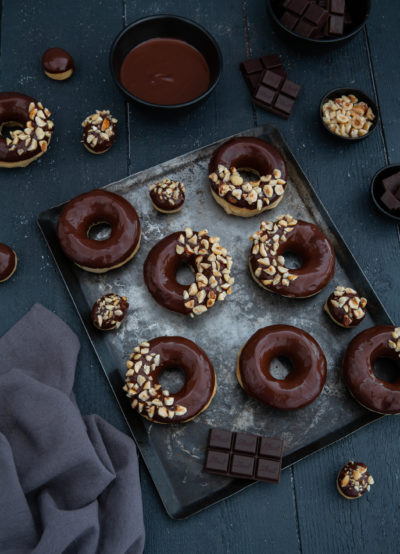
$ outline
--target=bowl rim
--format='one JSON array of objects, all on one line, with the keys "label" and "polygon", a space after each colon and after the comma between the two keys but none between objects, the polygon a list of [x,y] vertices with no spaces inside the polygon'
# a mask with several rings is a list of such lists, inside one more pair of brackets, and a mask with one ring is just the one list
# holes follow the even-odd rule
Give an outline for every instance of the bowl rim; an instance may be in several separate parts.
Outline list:
[{"label": "bowl rim", "polygon": [[277,25],[286,32],[293,37],[297,39],[300,39],[310,44],[327,45],[332,45],[340,43],[350,39],[356,35],[365,26],[370,15],[371,9],[371,0],[366,0],[367,4],[367,11],[363,22],[353,29],[351,32],[341,36],[331,38],[319,39],[304,36],[294,32],[283,25],[275,13],[272,4],[272,0],[267,0],[267,8],[271,16]]},{"label": "bowl rim", "polygon": [[[192,106],[206,97],[215,89],[221,77],[223,66],[223,59],[220,47],[213,35],[204,27],[200,24],[188,18],[172,14],[155,14],[146,16],[133,21],[118,33],[111,44],[109,56],[109,66],[113,79],[122,92],[131,99],[143,105],[154,108],[171,109],[177,109]],[[197,28],[207,37],[214,47],[217,53],[218,63],[219,67],[217,75],[213,83],[200,95],[189,101],[177,104],[156,104],[145,100],[134,95],[123,86],[114,68],[113,59],[115,50],[118,43],[124,34],[137,25],[150,21],[159,20],[164,20],[167,19],[172,19],[189,24]]]},{"label": "bowl rim", "polygon": [[[379,119],[379,111],[377,103],[368,95],[363,91],[357,88],[343,87],[337,87],[324,94],[320,102],[319,109],[319,117],[322,124],[326,131],[337,138],[351,142],[357,142],[370,137],[377,127]],[[372,126],[368,132],[368,133],[362,136],[352,137],[345,137],[337,134],[333,131],[329,129],[323,120],[322,113],[322,107],[325,102],[338,94],[352,94],[364,97],[365,101],[374,111],[375,115],[375,119]]]},{"label": "bowl rim", "polygon": [[381,206],[376,197],[374,187],[377,180],[382,172],[388,169],[393,168],[397,168],[400,172],[400,162],[398,163],[390,164],[383,167],[377,171],[371,180],[370,187],[370,196],[373,203],[376,208],[385,216],[393,220],[398,223],[400,223],[400,215],[395,215],[391,213]]}]

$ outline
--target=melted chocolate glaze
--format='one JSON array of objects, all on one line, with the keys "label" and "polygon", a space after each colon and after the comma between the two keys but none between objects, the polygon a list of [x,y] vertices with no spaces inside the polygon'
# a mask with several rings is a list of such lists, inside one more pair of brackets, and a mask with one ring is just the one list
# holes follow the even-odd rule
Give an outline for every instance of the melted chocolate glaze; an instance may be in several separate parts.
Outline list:
[{"label": "melted chocolate glaze", "polygon": [[14,271],[16,262],[17,260],[15,252],[6,244],[0,243],[0,282],[8,279]]},{"label": "melted chocolate glaze", "polygon": [[[354,315],[354,311],[352,310],[348,312],[345,311],[344,307],[336,306],[332,304],[332,301],[337,302],[339,297],[333,292],[329,297],[327,301],[329,312],[332,318],[338,323],[347,328],[354,327],[358,325],[362,322],[366,315],[366,311],[367,310],[363,309],[363,316],[357,319]],[[342,294],[350,299],[357,298],[361,298],[353,288],[353,292],[345,292]]]},{"label": "melted chocolate glaze", "polygon": [[167,193],[168,190],[172,190],[165,186],[167,181],[158,183],[150,190],[150,196],[153,203],[156,207],[163,211],[175,211],[179,209],[184,203],[185,199],[185,188],[183,184],[179,182],[177,183],[168,180],[171,184],[174,183],[175,188],[172,192],[172,194]]},{"label": "melted chocolate glaze", "polygon": [[45,72],[52,74],[58,74],[66,72],[72,69],[73,72],[74,68],[74,63],[73,59],[69,53],[64,50],[60,48],[50,48],[43,53],[42,60],[42,66]]},{"label": "melted chocolate glaze", "polygon": [[[335,263],[335,255],[333,247],[327,237],[314,224],[300,220],[298,220],[292,231],[287,236],[287,241],[280,243],[277,252],[277,256],[284,256],[285,252],[292,252],[298,255],[302,261],[302,266],[298,269],[290,269],[290,273],[297,276],[296,280],[290,282],[290,286],[285,286],[281,283],[268,285],[266,288],[275,293],[290,297],[302,298],[311,296],[321,291],[327,284],[333,276]],[[258,254],[250,254],[250,264],[254,272],[257,267],[257,260],[261,256]],[[267,279],[269,275],[265,275],[262,279]],[[282,229],[276,232],[281,235]]]},{"label": "melted chocolate glaze", "polygon": [[[239,356],[238,366],[243,387],[246,392],[260,401],[272,407],[283,410],[294,410],[306,406],[315,400],[321,392],[326,380],[326,361],[323,351],[313,337],[301,329],[286,325],[273,325],[259,330],[246,342]],[[271,361],[278,356],[285,356],[293,363],[293,371],[283,380],[274,378],[269,371]]]},{"label": "melted chocolate glaze", "polygon": [[129,305],[125,296],[122,297],[113,293],[109,293],[99,298],[92,307],[91,318],[93,325],[100,330],[108,331],[112,329],[119,328],[126,315]]},{"label": "melted chocolate glaze", "polygon": [[395,414],[400,413],[400,376],[392,383],[380,379],[374,374],[373,365],[378,358],[388,358],[394,360],[400,371],[400,356],[389,345],[395,327],[389,326],[375,326],[360,333],[349,343],[343,362],[343,373],[346,384],[356,400],[366,408],[375,412],[386,414]]},{"label": "melted chocolate glaze", "polygon": [[[140,239],[141,228],[138,216],[133,206],[122,197],[112,192],[101,190],[95,190],[78,196],[69,202],[63,210],[58,220],[57,233],[61,246],[65,254],[78,265],[95,269],[111,268],[124,262],[135,250]],[[112,228],[111,236],[107,239],[101,241],[90,239],[88,235],[90,228],[99,223],[108,223]]]},{"label": "melted chocolate glaze", "polygon": [[[236,137],[223,144],[214,152],[209,165],[209,175],[217,171],[219,165],[223,165],[228,169],[234,167],[239,170],[251,170],[260,176],[271,175],[274,169],[278,169],[281,173],[281,178],[287,182],[287,170],[286,165],[279,151],[273,146],[261,139],[253,137]],[[257,202],[250,204],[243,197],[239,200],[229,192],[222,198],[231,204],[251,210],[257,210]],[[210,179],[210,185],[213,191],[218,195],[219,185]],[[277,200],[279,196],[275,195],[269,199],[271,204]]]}]

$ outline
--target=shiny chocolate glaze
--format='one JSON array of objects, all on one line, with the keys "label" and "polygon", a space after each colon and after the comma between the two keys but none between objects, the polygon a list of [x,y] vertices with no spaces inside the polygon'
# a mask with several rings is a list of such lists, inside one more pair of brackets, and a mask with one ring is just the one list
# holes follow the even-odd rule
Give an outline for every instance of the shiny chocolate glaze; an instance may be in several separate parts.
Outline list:
[{"label": "shiny chocolate glaze", "polygon": [[122,63],[120,74],[121,83],[129,92],[145,101],[159,105],[173,105],[188,102],[202,95],[208,88],[210,84],[210,72],[209,67],[203,55],[195,48],[183,40],[166,37],[161,37],[145,41],[133,48],[126,56]]},{"label": "shiny chocolate glaze", "polygon": [[395,414],[400,413],[400,376],[392,383],[379,379],[375,374],[373,368],[374,362],[379,358],[388,358],[394,360],[400,371],[400,355],[388,345],[395,327],[389,326],[375,326],[360,333],[351,341],[346,351],[343,363],[343,373],[346,384],[354,397],[358,402],[371,411],[386,414]]},{"label": "shiny chocolate glaze", "polygon": [[14,130],[10,134],[10,138],[6,138],[0,135],[0,166],[10,164],[20,163],[22,165],[28,165],[30,159],[37,157],[47,151],[47,148],[51,138],[54,126],[53,122],[49,119],[50,113],[42,104],[33,98],[26,95],[14,92],[4,92],[0,94],[0,133],[3,125],[8,123],[21,125],[21,129]]},{"label": "shiny chocolate glaze", "polygon": [[366,464],[360,462],[348,461],[340,471],[337,477],[337,486],[341,494],[347,498],[351,499],[355,499],[360,497],[368,491],[370,490],[370,486],[375,483],[372,477],[368,472]]},{"label": "shiny chocolate glaze", "polygon": [[[327,310],[329,314],[335,322],[344,327],[349,328],[359,325],[365,317],[366,313],[365,307],[367,302],[365,298],[361,298],[355,290],[350,288],[347,288],[342,291],[342,296],[338,296],[340,291],[336,294],[337,289],[330,295],[327,301]],[[360,304],[354,310],[350,304],[349,306],[349,301],[355,301]],[[344,297],[348,299],[343,306],[337,305],[339,300]]]},{"label": "shiny chocolate glaze", "polygon": [[185,200],[185,188],[183,184],[184,183],[172,181],[169,179],[164,179],[161,182],[151,185],[150,196],[154,206],[160,210],[165,212],[176,211],[182,206]]},{"label": "shiny chocolate glaze", "polygon": [[15,252],[6,244],[0,243],[0,282],[8,279],[12,274],[14,272],[17,259]]},{"label": "shiny chocolate glaze", "polygon": [[[237,137],[227,141],[223,144],[214,152],[209,165],[209,175],[218,172],[218,166],[221,165],[229,169],[233,167],[239,170],[250,170],[260,176],[264,176],[271,175],[275,169],[280,171],[282,180],[287,181],[287,172],[286,165],[280,152],[273,146],[261,139],[254,137]],[[230,190],[223,197],[224,200],[236,206],[245,208],[248,210],[257,210],[257,202],[249,204],[245,198],[237,199]],[[219,195],[219,188],[220,184],[215,182],[210,179],[210,185],[215,194]],[[280,197],[275,194],[268,199],[271,205]],[[263,183],[259,184],[262,188]]]},{"label": "shiny chocolate glaze", "polygon": [[[138,216],[133,206],[121,196],[105,190],[95,190],[78,196],[69,202],[63,210],[58,220],[57,233],[62,248],[65,254],[78,265],[94,269],[110,269],[124,262],[135,250],[140,240],[141,228]],[[112,229],[111,236],[105,240],[94,240],[87,237],[91,227],[100,223],[108,223]]]},{"label": "shiny chocolate glaze", "polygon": [[[321,291],[334,275],[335,255],[333,247],[328,239],[314,224],[298,219],[291,232],[285,235],[285,241],[280,241],[275,257],[284,256],[285,252],[293,252],[301,258],[302,264],[299,269],[290,269],[290,274],[298,277],[287,286],[283,285],[282,282],[266,285],[261,282],[272,278],[263,270],[261,276],[256,279],[260,284],[272,292],[288,297],[302,298],[311,296]],[[257,261],[262,257],[259,253],[255,254],[251,253],[249,261],[253,274],[259,265]],[[286,227],[277,226],[275,233],[280,237],[284,234]],[[260,236],[268,231],[262,231]]]},{"label": "shiny chocolate glaze", "polygon": [[[245,344],[239,356],[238,363],[238,368],[242,385],[246,392],[260,401],[272,407],[283,410],[294,410],[306,406],[315,400],[321,392],[326,380],[327,365],[323,351],[313,337],[301,329],[286,325],[273,325],[258,330]],[[280,356],[287,357],[293,365],[293,369],[284,380],[274,378],[269,371],[271,360]]]},{"label": "shiny chocolate glaze", "polygon": [[[154,421],[165,423],[186,421],[193,418],[206,408],[214,395],[216,384],[216,378],[213,366],[207,355],[200,347],[190,340],[179,336],[165,336],[153,339],[138,346],[130,357],[132,368],[128,370],[126,378],[128,397],[133,398],[133,406],[141,413]],[[163,370],[179,368],[184,372],[185,380],[183,388],[175,394],[162,389],[158,379]],[[159,412],[159,408],[164,408],[165,418]],[[143,391],[148,391],[144,400],[142,395]],[[133,383],[135,387],[128,387],[129,383]],[[150,383],[150,387],[146,388],[146,383]]]},{"label": "shiny chocolate glaze", "polygon": [[45,72],[52,74],[57,74],[64,73],[70,70],[74,71],[74,62],[72,56],[67,52],[63,49],[54,47],[56,48],[51,48],[45,51],[42,57],[42,66]]},{"label": "shiny chocolate glaze", "polygon": [[82,142],[87,149],[97,154],[100,154],[110,149],[114,142],[117,134],[117,119],[112,116],[109,110],[96,110],[96,113],[89,116],[82,122],[83,131]]},{"label": "shiny chocolate glaze", "polygon": [[125,296],[120,296],[113,293],[109,293],[104,295],[97,300],[93,306],[91,312],[91,319],[93,324],[97,329],[106,331],[119,328],[126,315],[129,305]]}]

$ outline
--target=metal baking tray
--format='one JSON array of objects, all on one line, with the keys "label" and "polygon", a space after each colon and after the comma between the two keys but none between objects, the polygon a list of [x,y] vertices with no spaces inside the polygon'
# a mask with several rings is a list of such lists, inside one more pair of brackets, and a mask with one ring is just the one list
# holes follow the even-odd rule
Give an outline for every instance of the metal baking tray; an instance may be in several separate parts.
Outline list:
[{"label": "metal baking tray", "polygon": [[[124,267],[102,275],[91,274],[79,269],[65,257],[59,246],[56,234],[56,225],[62,206],[52,208],[40,214],[38,222],[86,330],[168,514],[174,518],[184,518],[247,487],[252,482],[203,473],[202,469],[209,427],[218,427],[283,438],[285,442],[283,468],[287,467],[381,417],[365,409],[355,402],[346,389],[341,376],[341,360],[351,338],[363,329],[379,324],[392,324],[389,317],[288,147],[277,128],[267,125],[243,132],[238,135],[261,137],[279,149],[286,161],[289,175],[286,193],[279,207],[254,218],[245,219],[226,215],[211,197],[208,180],[208,163],[212,153],[225,139],[171,160],[104,187],[123,196],[135,206],[141,220],[143,233],[142,244],[136,257]],[[134,346],[143,340],[171,334],[184,336],[196,342],[206,351],[214,365],[218,382],[217,392],[209,408],[193,421],[186,424],[159,425],[150,423],[131,409],[122,389],[126,361]],[[328,364],[327,382],[320,397],[308,407],[294,412],[281,412],[267,407],[245,394],[238,384],[235,374],[236,357],[241,347],[258,328],[277,323],[284,323],[297,326],[311,333],[324,350]],[[148,292],[143,279],[143,263],[151,247],[163,237],[186,226],[199,230],[205,228],[219,237],[233,258],[232,272],[236,280],[232,295],[205,314],[194,319],[168,311],[157,304]],[[335,276],[327,288],[315,297],[299,300],[280,297],[261,289],[250,276],[247,261],[250,245],[248,238],[259,226],[261,219],[271,219],[282,213],[291,213],[294,217],[313,222],[332,240],[336,254]],[[323,311],[324,300],[338,283],[351,286],[368,299],[368,314],[359,327],[350,330],[337,327]],[[127,296],[131,306],[127,319],[117,332],[102,333],[94,329],[89,318],[91,306],[99,296],[111,291]],[[181,181],[186,185],[187,197],[182,211],[177,214],[161,215],[152,208],[149,196],[149,184],[167,176]],[[275,370],[283,370],[278,361]]]}]

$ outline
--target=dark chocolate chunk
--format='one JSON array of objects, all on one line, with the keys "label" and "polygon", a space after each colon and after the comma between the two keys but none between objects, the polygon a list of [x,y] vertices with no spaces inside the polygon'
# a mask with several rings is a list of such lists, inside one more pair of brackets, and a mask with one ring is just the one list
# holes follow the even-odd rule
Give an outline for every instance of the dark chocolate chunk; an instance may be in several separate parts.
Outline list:
[{"label": "dark chocolate chunk", "polygon": [[263,72],[267,69],[286,77],[286,72],[278,54],[271,54],[240,63],[240,68],[245,78],[247,84],[251,92],[254,93]]},{"label": "dark chocolate chunk", "polygon": [[305,11],[310,3],[310,0],[291,0],[285,5],[286,9],[298,15],[302,15]]},{"label": "dark chocolate chunk", "polygon": [[284,3],[285,9],[281,18],[281,23],[289,29],[294,31],[296,33],[306,37],[313,37],[322,33],[329,16],[329,11],[310,0],[292,0],[292,2]]},{"label": "dark chocolate chunk", "polygon": [[283,449],[283,441],[275,438],[261,437],[252,434],[242,433],[237,433],[219,429],[211,429],[209,435],[206,460],[203,471],[233,477],[279,483]]},{"label": "dark chocolate chunk", "polygon": [[390,191],[393,195],[397,196],[397,192],[400,188],[400,172],[396,172],[396,173],[382,180],[382,184],[385,191]]},{"label": "dark chocolate chunk", "polygon": [[382,203],[388,210],[392,212],[396,212],[400,210],[400,201],[390,190],[386,190],[384,194],[382,195],[380,199]]},{"label": "dark chocolate chunk", "polygon": [[299,21],[298,17],[297,17],[293,14],[287,11],[282,15],[281,22],[284,26],[290,30],[294,30]]},{"label": "dark chocolate chunk", "polygon": [[255,103],[266,109],[283,117],[288,118],[294,106],[297,97],[300,91],[301,86],[279,75],[270,71],[265,71],[262,76],[255,92],[254,97]]},{"label": "dark chocolate chunk", "polygon": [[344,16],[338,15],[330,15],[329,19],[328,32],[331,35],[343,35],[344,31]]},{"label": "dark chocolate chunk", "polygon": [[345,4],[346,4],[345,0],[330,0],[329,3],[329,9],[330,13],[342,15],[346,14],[345,13]]}]

